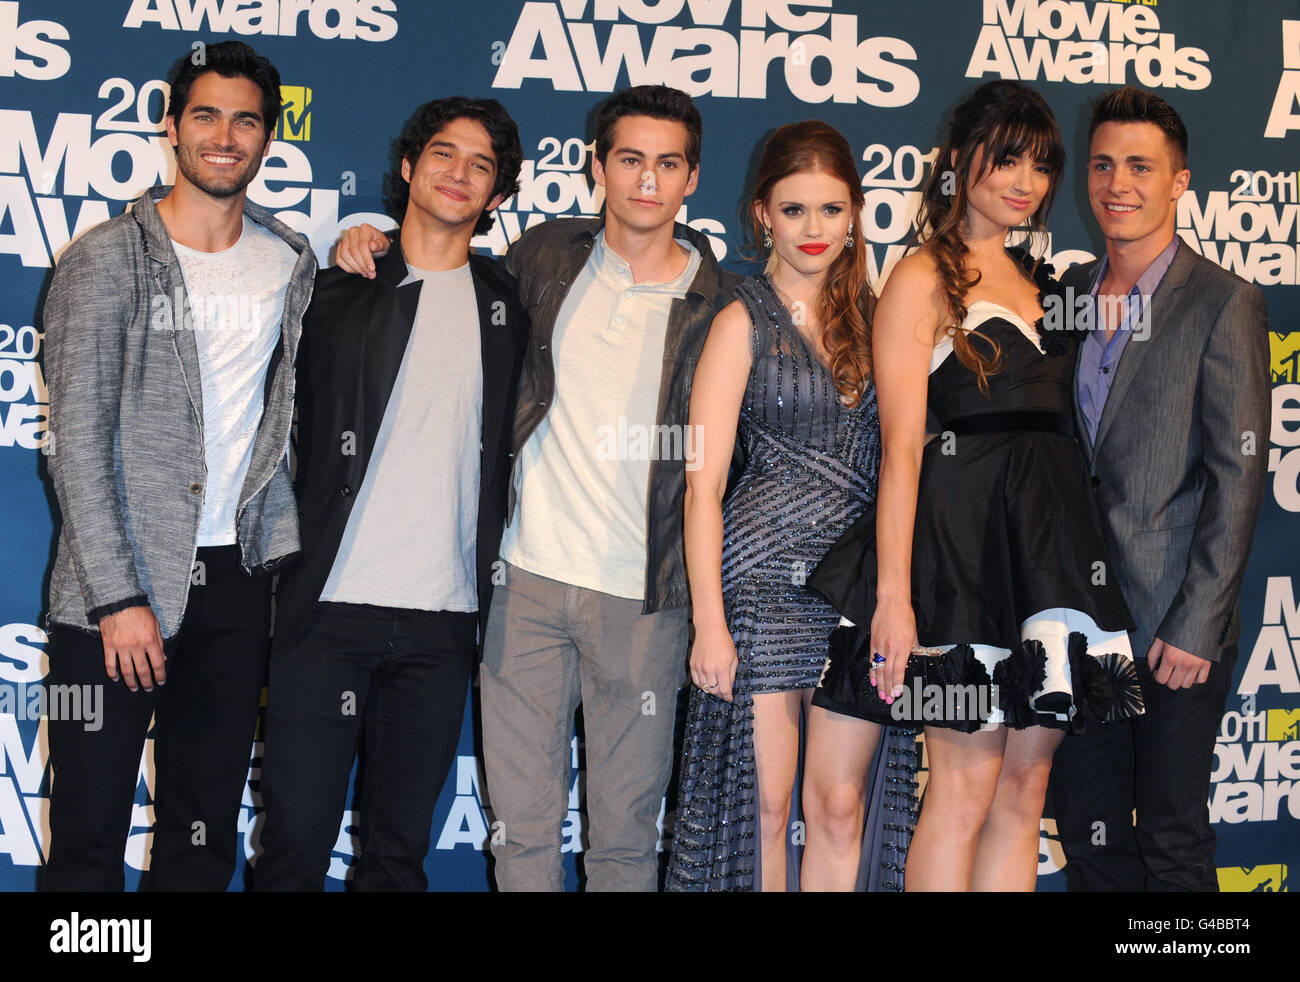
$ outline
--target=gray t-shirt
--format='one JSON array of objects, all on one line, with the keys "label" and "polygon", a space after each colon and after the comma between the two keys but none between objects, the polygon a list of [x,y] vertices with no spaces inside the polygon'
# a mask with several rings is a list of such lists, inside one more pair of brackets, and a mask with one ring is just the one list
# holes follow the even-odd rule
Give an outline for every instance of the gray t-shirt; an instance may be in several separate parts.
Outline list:
[{"label": "gray t-shirt", "polygon": [[408,266],[407,282],[423,281],[411,336],[378,433],[370,462],[321,599],[396,608],[477,612],[476,548],[483,385],[480,333],[474,285],[468,263],[451,271],[427,271]]}]

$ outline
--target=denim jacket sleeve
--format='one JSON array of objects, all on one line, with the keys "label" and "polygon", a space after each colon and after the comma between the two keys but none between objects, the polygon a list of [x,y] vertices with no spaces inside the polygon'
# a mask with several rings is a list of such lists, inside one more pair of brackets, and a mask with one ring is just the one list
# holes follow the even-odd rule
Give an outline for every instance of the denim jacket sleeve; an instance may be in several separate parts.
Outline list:
[{"label": "denim jacket sleeve", "polygon": [[44,307],[45,363],[50,404],[50,429],[53,446],[48,465],[62,512],[64,534],[85,599],[89,621],[127,606],[149,603],[147,593],[140,583],[123,516],[124,509],[115,477],[115,455],[120,453],[117,426],[122,385],[123,345],[134,291],[107,267],[104,250],[84,241],[71,246],[56,269]]}]

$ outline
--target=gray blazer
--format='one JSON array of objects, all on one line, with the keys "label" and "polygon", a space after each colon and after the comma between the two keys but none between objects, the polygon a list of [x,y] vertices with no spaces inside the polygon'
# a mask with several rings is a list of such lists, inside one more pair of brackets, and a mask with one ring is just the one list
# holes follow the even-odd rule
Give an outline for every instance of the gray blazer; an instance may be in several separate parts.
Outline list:
[{"label": "gray blazer", "polygon": [[[88,231],[69,247],[57,267],[44,308],[45,364],[50,406],[50,471],[64,521],[50,583],[48,622],[95,630],[102,615],[148,601],[165,638],[177,634],[185,611],[206,481],[198,352],[193,332],[173,310],[189,310],[182,271],[155,205],[171,188],[158,186],[145,193],[129,211]],[[297,515],[289,474],[287,451],[293,404],[294,360],[317,265],[308,241],[259,207],[245,203],[244,214],[288,243],[299,256],[287,289],[280,344],[268,368],[263,414],[237,510],[237,538],[242,568],[250,573],[272,569],[300,548]]]},{"label": "gray blazer", "polygon": [[[1182,245],[1150,302],[1149,336],[1131,338],[1122,355],[1097,430],[1095,445],[1089,440],[1075,393],[1076,420],[1090,468],[1114,572],[1138,626],[1131,636],[1134,656],[1145,657],[1154,637],[1215,662],[1241,632],[1238,599],[1266,484],[1266,452],[1271,408],[1267,309],[1261,290]],[[1060,280],[1067,298],[1089,292],[1100,263],[1096,261],[1070,269]]]}]

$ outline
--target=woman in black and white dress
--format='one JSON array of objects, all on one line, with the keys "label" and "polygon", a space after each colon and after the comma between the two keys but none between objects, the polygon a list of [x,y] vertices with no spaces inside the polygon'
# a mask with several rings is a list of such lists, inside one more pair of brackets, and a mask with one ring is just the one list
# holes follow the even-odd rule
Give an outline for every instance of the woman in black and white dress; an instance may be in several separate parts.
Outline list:
[{"label": "woman in black and white dress", "polygon": [[[830,666],[813,703],[859,718],[924,722],[930,772],[905,874],[909,890],[1032,890],[1036,879],[1040,822],[1053,753],[1066,733],[1142,711],[1127,633],[1133,623],[1110,570],[1084,459],[1073,435],[1072,384],[1076,346],[1069,331],[1044,329],[1044,299],[1055,286],[1045,265],[1005,244],[1012,229],[1040,233],[1065,161],[1061,136],[1050,109],[1040,96],[1017,82],[994,81],[977,88],[956,110],[925,190],[918,224],[923,244],[893,269],[874,318],[873,349],[883,446],[878,501],[838,541],[809,580],[850,622],[832,637]],[[927,409],[938,422],[938,435],[926,444]]]}]

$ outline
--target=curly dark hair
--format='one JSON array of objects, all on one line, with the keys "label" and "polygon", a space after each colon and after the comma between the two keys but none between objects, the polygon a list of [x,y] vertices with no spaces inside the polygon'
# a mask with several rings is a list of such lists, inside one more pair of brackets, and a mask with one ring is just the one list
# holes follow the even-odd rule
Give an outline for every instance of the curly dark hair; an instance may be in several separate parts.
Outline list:
[{"label": "curly dark hair", "polygon": [[[393,165],[385,180],[384,204],[388,214],[398,222],[403,221],[409,198],[409,184],[401,174],[402,161],[408,162],[413,169],[430,140],[449,123],[460,118],[476,121],[488,132],[496,159],[496,179],[493,192],[507,199],[519,190],[518,176],[523,162],[523,152],[516,124],[502,104],[494,99],[471,99],[460,95],[427,102],[418,108],[406,124],[393,146]],[[480,216],[474,228],[474,235],[482,234],[492,229],[494,218],[486,209]]]},{"label": "curly dark hair", "polygon": [[194,81],[207,72],[215,72],[225,78],[245,77],[258,86],[262,94],[262,111],[265,134],[264,147],[271,139],[281,112],[280,77],[278,71],[269,59],[259,54],[247,44],[239,41],[225,41],[193,50],[176,61],[169,74],[170,93],[166,115],[177,119],[181,117],[187,104]]},{"label": "curly dark hair", "polygon": [[702,118],[691,97],[681,90],[663,85],[640,85],[621,90],[606,98],[596,109],[595,122],[596,133],[595,154],[603,167],[612,145],[614,127],[621,118],[628,116],[643,116],[682,123],[687,131],[686,160],[691,171],[699,166],[702,137]]},{"label": "curly dark hair", "polygon": [[[918,240],[927,244],[932,250],[952,325],[960,325],[966,318],[965,296],[981,277],[978,271],[968,269],[966,259],[969,250],[963,239],[970,184],[977,183],[1004,159],[1028,155],[1048,168],[1050,184],[1040,206],[1022,227],[1030,236],[1045,232],[1047,216],[1064,170],[1065,148],[1054,114],[1041,95],[1017,81],[995,80],[980,85],[956,107],[924,190],[916,222]],[[955,354],[961,364],[976,374],[980,390],[987,393],[987,378],[1000,368],[1000,345],[976,331],[967,333],[952,327]],[[972,342],[975,337],[984,342],[991,354],[983,355]]]}]

